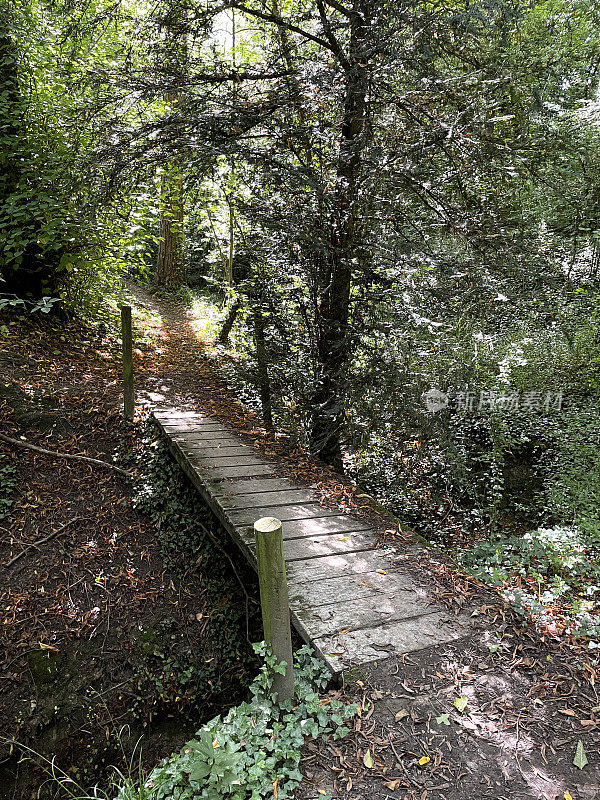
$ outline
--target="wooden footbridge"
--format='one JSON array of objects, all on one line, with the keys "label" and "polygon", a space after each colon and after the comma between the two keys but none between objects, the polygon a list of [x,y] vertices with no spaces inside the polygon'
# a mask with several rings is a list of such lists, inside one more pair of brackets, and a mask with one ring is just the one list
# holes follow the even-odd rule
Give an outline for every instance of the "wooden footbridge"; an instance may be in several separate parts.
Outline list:
[{"label": "wooden footbridge", "polygon": [[207,503],[251,563],[256,568],[253,523],[260,517],[276,517],[282,521],[292,623],[302,638],[313,647],[335,673],[366,663],[418,650],[465,636],[467,632],[459,620],[430,602],[426,592],[392,560],[390,550],[376,549],[376,534],[360,519],[325,508],[312,490],[301,488],[276,474],[275,464],[263,457],[228,426],[213,417],[190,411],[163,408],[154,410],[154,416],[174,456]]}]

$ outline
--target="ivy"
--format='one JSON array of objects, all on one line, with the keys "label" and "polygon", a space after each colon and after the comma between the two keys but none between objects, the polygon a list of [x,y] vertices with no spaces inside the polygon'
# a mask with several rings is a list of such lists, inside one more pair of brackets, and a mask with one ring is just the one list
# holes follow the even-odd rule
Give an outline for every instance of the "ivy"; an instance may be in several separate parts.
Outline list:
[{"label": "ivy", "polygon": [[355,713],[355,708],[333,698],[323,703],[319,694],[331,677],[326,667],[306,645],[295,654],[295,697],[279,704],[273,690],[273,677],[279,666],[273,655],[261,644],[255,646],[255,651],[263,657],[263,666],[250,687],[251,699],[233,708],[223,717],[216,717],[198,730],[194,738],[187,742],[179,753],[159,764],[144,781],[126,780],[117,795],[117,800],[255,800],[267,797],[289,798],[302,779],[299,765],[302,747],[306,739],[329,735],[340,739],[350,731],[344,722]]},{"label": "ivy", "polygon": [[17,485],[16,468],[10,464],[5,456],[0,455],[0,520],[7,517],[13,504],[13,493]]}]

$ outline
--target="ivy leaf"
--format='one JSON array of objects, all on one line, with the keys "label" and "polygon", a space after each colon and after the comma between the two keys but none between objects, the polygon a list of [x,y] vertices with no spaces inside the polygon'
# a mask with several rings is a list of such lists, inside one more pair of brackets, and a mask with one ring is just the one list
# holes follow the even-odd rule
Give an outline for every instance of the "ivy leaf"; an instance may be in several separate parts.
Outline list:
[{"label": "ivy leaf", "polygon": [[574,757],[573,764],[580,769],[582,769],[588,764],[588,760],[581,740],[579,740],[577,744],[576,752]]},{"label": "ivy leaf", "polygon": [[363,758],[363,762],[366,767],[370,769],[373,768],[373,760],[370,751],[370,749],[368,749],[365,754]]},{"label": "ivy leaf", "polygon": [[436,717],[436,723],[439,724],[450,725],[449,717],[449,713],[443,713]]},{"label": "ivy leaf", "polygon": [[455,708],[461,713],[463,713],[468,703],[468,699],[465,695],[458,698],[455,698],[454,703]]}]

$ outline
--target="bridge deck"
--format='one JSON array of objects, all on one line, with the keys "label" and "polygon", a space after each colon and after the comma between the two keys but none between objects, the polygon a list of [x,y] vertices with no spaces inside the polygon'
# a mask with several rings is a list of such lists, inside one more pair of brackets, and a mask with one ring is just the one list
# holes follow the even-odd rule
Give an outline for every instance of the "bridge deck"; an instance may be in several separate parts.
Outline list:
[{"label": "bridge deck", "polygon": [[335,673],[365,663],[421,649],[465,636],[464,628],[457,619],[431,604],[426,593],[390,559],[390,551],[376,549],[376,535],[362,520],[324,508],[312,490],[299,487],[276,474],[273,463],[262,457],[235,432],[217,419],[199,413],[172,409],[154,409],[154,416],[174,456],[212,510],[252,564],[256,566],[253,524],[259,517],[272,516],[282,520],[292,622],[303,639],[314,647]]}]

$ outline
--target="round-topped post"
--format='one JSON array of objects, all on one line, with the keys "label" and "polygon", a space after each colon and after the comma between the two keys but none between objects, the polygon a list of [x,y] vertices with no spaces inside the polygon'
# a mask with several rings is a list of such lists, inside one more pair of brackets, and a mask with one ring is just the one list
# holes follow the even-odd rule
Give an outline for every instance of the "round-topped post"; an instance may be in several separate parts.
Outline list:
[{"label": "round-topped post", "polygon": [[123,406],[124,418],[129,421],[133,421],[134,407],[133,362],[132,345],[132,315],[130,306],[124,304],[121,308],[122,348],[122,369],[123,391]]},{"label": "round-topped post", "polygon": [[292,699],[294,692],[294,679],[288,590],[283,545],[281,520],[271,517],[264,517],[254,523],[262,616],[265,640],[279,663],[286,662],[285,674],[276,673],[273,688],[277,693],[280,700]]}]

